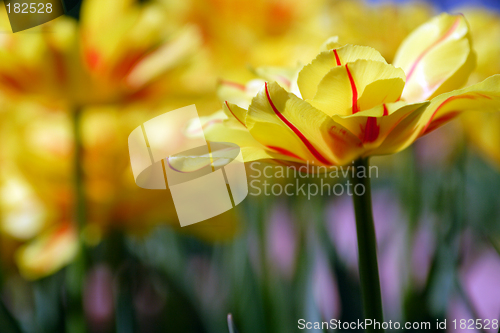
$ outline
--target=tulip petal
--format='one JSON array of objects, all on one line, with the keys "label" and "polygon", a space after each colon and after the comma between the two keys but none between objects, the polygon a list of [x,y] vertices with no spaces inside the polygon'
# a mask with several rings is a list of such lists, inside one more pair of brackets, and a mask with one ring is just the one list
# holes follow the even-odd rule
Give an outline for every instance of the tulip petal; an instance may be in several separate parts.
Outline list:
[{"label": "tulip petal", "polygon": [[360,141],[342,126],[336,123],[329,117],[306,102],[300,99],[293,94],[286,91],[275,82],[271,82],[266,85],[253,100],[247,114],[246,123],[252,136],[263,145],[278,152],[296,156],[305,161],[315,161],[323,165],[338,165],[348,163],[359,154],[361,147]]},{"label": "tulip petal", "polygon": [[201,37],[199,31],[193,27],[187,27],[180,32],[178,36],[169,43],[165,44],[148,54],[137,62],[126,78],[127,82],[131,87],[136,88],[141,87],[165,74],[169,70],[186,60],[187,56],[193,53],[201,44]]},{"label": "tulip petal", "polygon": [[463,89],[440,95],[432,100],[421,120],[421,135],[428,133],[452,119],[459,114],[465,111],[477,111],[500,112],[500,74],[492,76],[481,82]]},{"label": "tulip petal", "polygon": [[246,128],[246,116],[247,110],[244,109],[234,104],[225,101],[223,105],[223,109],[225,113],[229,118],[233,118],[239,122],[242,126]]},{"label": "tulip petal", "polygon": [[311,63],[307,65],[300,71],[297,82],[301,95],[304,100],[313,98],[316,94],[317,88],[323,77],[335,67],[344,65],[347,63],[353,62],[360,59],[372,60],[386,63],[385,59],[381,56],[379,52],[372,48],[364,46],[351,45],[347,45],[336,49],[321,52]]},{"label": "tulip petal", "polygon": [[379,105],[371,109],[347,116],[333,116],[334,120],[348,129],[352,133],[356,135],[362,142],[365,150],[365,154],[380,146],[385,139],[399,123],[403,121],[410,114],[424,105],[428,105],[428,102],[412,104],[400,101],[395,103],[390,103]]},{"label": "tulip petal", "polygon": [[372,153],[377,155],[394,153],[403,150],[411,144],[419,137],[426,134],[448,122],[464,111],[479,111],[500,112],[500,75],[495,75],[477,84],[466,88],[441,95],[433,99],[427,107],[421,107],[412,113],[397,125],[383,143],[379,149]]},{"label": "tulip petal", "polygon": [[287,90],[289,91],[292,86],[292,82],[296,80],[298,73],[298,68],[268,67],[259,67],[254,70],[255,74],[261,78],[267,81],[275,81]]},{"label": "tulip petal", "polygon": [[339,37],[337,36],[332,36],[325,41],[320,48],[320,50],[321,52],[330,50],[341,47],[342,46],[339,42]]},{"label": "tulip petal", "polygon": [[326,74],[319,84],[316,96],[309,102],[316,108],[321,110],[330,116],[337,115],[349,115],[363,110],[367,110],[384,103],[392,103],[399,99],[404,87],[405,77],[402,70],[382,62],[369,60],[357,60],[356,62],[347,64],[345,66],[335,67]]},{"label": "tulip petal", "polygon": [[54,228],[43,233],[37,238],[19,248],[16,254],[16,260],[22,275],[26,278],[32,280],[37,279],[52,274],[72,261],[77,254],[78,250],[78,236],[76,231],[70,223],[64,223]]},{"label": "tulip petal", "polygon": [[[404,149],[414,142],[418,137],[420,130],[419,124],[422,117],[429,102],[424,102],[422,103],[408,105],[409,111],[396,125],[388,134],[381,144],[376,148],[365,152],[365,156],[372,155],[383,155],[396,153]],[[402,110],[401,112],[407,113]]]},{"label": "tulip petal", "polygon": [[219,81],[217,92],[218,98],[222,101],[228,101],[229,103],[237,105],[238,107],[247,109],[250,104],[253,97],[257,94],[260,89],[265,83],[265,81],[261,79],[255,79],[250,81],[245,85],[230,81],[224,80]]},{"label": "tulip petal", "polygon": [[432,98],[440,94],[459,88],[465,84],[475,65],[475,54],[472,50],[468,24],[462,15],[450,15],[443,13],[417,28],[401,45],[394,60],[394,65],[403,69],[407,76],[403,99],[409,102],[421,101]]},{"label": "tulip petal", "polygon": [[[238,145],[241,149],[244,161],[246,162],[265,159],[283,159],[287,157],[274,153],[254,139],[250,133],[246,128],[244,124],[240,123],[232,114],[227,115],[228,105],[232,110],[241,109],[237,112],[245,112],[247,111],[233,104],[229,103],[224,105],[225,112],[220,111],[208,117],[200,117],[200,120],[205,138],[211,142],[230,142]],[[192,135],[197,133],[188,132],[187,135]],[[300,161],[300,159],[294,158],[293,161]]]}]

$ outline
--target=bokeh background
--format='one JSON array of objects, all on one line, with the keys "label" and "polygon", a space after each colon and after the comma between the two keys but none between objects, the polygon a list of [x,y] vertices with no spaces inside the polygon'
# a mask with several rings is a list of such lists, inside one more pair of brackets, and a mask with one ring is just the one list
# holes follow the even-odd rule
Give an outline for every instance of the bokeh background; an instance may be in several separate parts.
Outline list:
[{"label": "bokeh background", "polygon": [[[129,163],[127,137],[133,129],[154,116],[193,103],[203,117],[222,109],[215,89],[221,81],[244,83],[255,77],[258,66],[292,66],[312,60],[327,37],[338,35],[341,42],[373,46],[390,62],[401,42],[412,30],[439,12],[463,13],[470,24],[479,63],[470,84],[500,72],[500,1],[416,1],[301,0],[85,0],[67,16],[12,35],[3,1],[0,5],[0,329],[1,333],[20,332],[229,332],[227,314],[232,313],[232,324],[239,332],[280,333],[297,332],[297,320],[318,321],[335,318],[344,321],[363,319],[358,275],[355,224],[351,197],[250,196],[237,208],[202,223],[180,228],[169,192],[145,190],[136,186]],[[500,116],[489,114],[466,115],[416,142],[411,148],[392,156],[373,158],[371,162],[379,168],[379,177],[372,180],[374,214],[379,245],[379,267],[386,319],[400,322],[448,320],[448,331],[455,332],[451,319],[500,319]],[[181,138],[170,138],[172,144],[182,145]]]}]

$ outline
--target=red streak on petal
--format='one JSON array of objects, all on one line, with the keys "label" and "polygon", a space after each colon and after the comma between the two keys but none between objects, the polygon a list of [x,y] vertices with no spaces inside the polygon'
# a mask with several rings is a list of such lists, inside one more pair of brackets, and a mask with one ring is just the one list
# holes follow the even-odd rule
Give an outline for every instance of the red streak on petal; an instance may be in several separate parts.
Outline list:
[{"label": "red streak on petal", "polygon": [[141,52],[137,52],[135,53],[129,53],[123,57],[113,69],[112,74],[112,75],[118,79],[120,79],[129,74],[134,67],[144,55],[145,54]]},{"label": "red streak on petal", "polygon": [[352,113],[354,114],[360,111],[357,104],[358,94],[357,90],[356,85],[352,76],[349,70],[348,65],[347,63],[345,66],[351,86],[352,92]]},{"label": "red streak on petal", "polygon": [[302,160],[304,159],[291,152],[283,148],[278,147],[274,146],[267,146],[268,148],[276,151],[281,154],[295,158]]},{"label": "red streak on petal", "polygon": [[60,237],[70,231],[71,231],[71,227],[70,223],[64,223],[53,235],[54,238],[56,238]]},{"label": "red streak on petal", "polygon": [[491,97],[480,93],[476,93],[477,95],[490,100],[493,98]]},{"label": "red streak on petal", "polygon": [[284,84],[288,87],[292,86],[291,85],[291,83],[289,79],[284,76],[280,75],[277,76],[278,80],[281,80],[283,83]]},{"label": "red streak on petal", "polygon": [[244,85],[234,82],[226,80],[219,80],[219,84],[222,85],[226,85],[231,86],[238,89],[243,90],[243,91],[247,89],[246,88]]},{"label": "red streak on petal", "polygon": [[151,87],[153,86],[145,86],[134,92],[125,97],[125,101],[130,102],[141,100],[148,98],[155,95],[157,92]]},{"label": "red streak on petal", "polygon": [[60,84],[64,84],[65,83],[67,79],[67,75],[65,65],[65,60],[61,53],[57,51],[54,47],[50,46],[50,50],[51,50],[53,56],[54,66],[56,74],[57,79]]},{"label": "red streak on petal", "polygon": [[387,116],[388,114],[388,110],[386,104],[383,104],[383,116]]},{"label": "red streak on petal", "polygon": [[341,62],[338,54],[336,49],[333,49],[334,54],[336,59],[336,62],[337,66],[341,66]]},{"label": "red streak on petal", "polygon": [[228,102],[226,100],[225,103],[228,109],[234,117],[235,118],[245,127],[246,127],[245,123],[242,122],[234,113],[229,106]]},{"label": "red streak on petal", "polygon": [[367,120],[364,132],[363,143],[369,143],[373,142],[378,138],[380,130],[380,126],[377,125],[377,117],[367,117]]},{"label": "red streak on petal", "polygon": [[18,92],[20,92],[24,90],[24,87],[21,82],[16,79],[16,78],[11,76],[7,74],[0,74],[0,82],[3,84],[5,84],[14,90]]},{"label": "red streak on petal", "polygon": [[72,232],[72,227],[70,223],[64,222],[58,229],[54,231],[54,232],[47,241],[41,251],[47,251],[52,246],[55,244],[68,233]]},{"label": "red streak on petal", "polygon": [[452,112],[451,112],[442,117],[432,122],[426,129],[424,133],[425,134],[427,134],[431,132],[447,122],[452,119],[456,117],[460,112],[456,111]]},{"label": "red streak on petal", "polygon": [[[457,96],[451,96],[438,106],[425,126],[422,132],[422,133],[426,133],[428,132],[428,128],[431,127],[433,131],[437,126],[438,125],[431,125],[435,116],[440,109],[448,103],[459,99],[469,99],[473,100],[477,98],[476,96],[472,95],[461,95]],[[456,111],[455,114],[457,113]],[[447,116],[442,116],[445,117]]]},{"label": "red streak on petal", "polygon": [[221,119],[213,119],[209,121],[202,126],[202,129],[204,129],[213,124],[221,123],[224,121]]},{"label": "red streak on petal", "polygon": [[86,62],[91,70],[95,70],[100,64],[101,60],[101,58],[98,52],[94,49],[89,49],[85,54],[85,58]]},{"label": "red streak on petal", "polygon": [[434,48],[440,43],[444,41],[447,38],[456,30],[459,25],[460,21],[460,18],[457,18],[451,28],[440,38],[428,47],[417,57],[415,61],[412,65],[406,77],[406,82],[408,82],[413,74],[416,68],[423,58]]},{"label": "red streak on petal", "polygon": [[332,164],[325,158],[319,152],[297,128],[283,116],[283,114],[277,110],[271,99],[268,88],[268,84],[266,81],[265,85],[265,89],[268,101],[273,110],[278,117],[295,133],[308,149],[315,158],[322,163],[328,165]]}]

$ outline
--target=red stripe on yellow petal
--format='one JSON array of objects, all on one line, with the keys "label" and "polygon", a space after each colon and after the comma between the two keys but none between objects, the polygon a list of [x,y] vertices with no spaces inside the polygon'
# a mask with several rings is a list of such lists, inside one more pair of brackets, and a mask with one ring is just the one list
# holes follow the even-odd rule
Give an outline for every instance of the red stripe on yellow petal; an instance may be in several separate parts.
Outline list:
[{"label": "red stripe on yellow petal", "polygon": [[335,57],[337,66],[341,66],[341,62],[337,51],[338,50],[334,49],[333,50]]},{"label": "red stripe on yellow petal", "polygon": [[274,150],[279,153],[290,157],[296,158],[302,160],[304,159],[295,154],[283,148],[278,147],[274,146],[266,146],[270,149]]},{"label": "red stripe on yellow petal", "polygon": [[229,106],[228,102],[226,100],[225,103],[229,111],[230,111],[234,118],[235,118],[245,127],[246,127],[245,123],[240,120],[231,109]]},{"label": "red stripe on yellow petal", "polygon": [[70,223],[64,223],[59,229],[55,231],[53,235],[50,238],[43,250],[45,250],[61,239],[61,237],[65,236],[68,232],[71,232],[73,228],[72,227]]},{"label": "red stripe on yellow petal", "polygon": [[383,104],[383,116],[387,116],[389,113],[388,114],[388,109],[386,105],[387,104]]},{"label": "red stripe on yellow petal", "polygon": [[213,119],[209,121],[202,126],[202,129],[205,129],[214,124],[221,123],[224,121],[221,119]]},{"label": "red stripe on yellow petal", "polygon": [[352,112],[353,114],[358,112],[359,110],[357,103],[358,98],[358,94],[356,85],[348,67],[348,64],[345,65],[346,69],[349,80],[351,85],[352,95]]},{"label": "red stripe on yellow petal", "polygon": [[475,94],[477,95],[487,99],[492,100],[492,97],[488,96],[484,94],[478,93]]},{"label": "red stripe on yellow petal", "polygon": [[101,57],[97,50],[93,49],[88,49],[86,53],[85,51],[85,59],[87,64],[91,70],[96,70],[100,64],[101,62]]},{"label": "red stripe on yellow petal", "polygon": [[9,75],[5,74],[0,74],[0,83],[5,84],[14,90],[20,92],[24,90],[24,87],[20,81],[13,77]]},{"label": "red stripe on yellow petal", "polygon": [[141,59],[144,55],[142,52],[138,51],[134,53],[129,53],[122,58],[113,69],[112,74],[115,78],[120,79],[130,73],[133,68]]},{"label": "red stripe on yellow petal", "polygon": [[53,61],[56,77],[58,81],[58,83],[63,84],[64,84],[67,78],[65,64],[65,60],[62,54],[52,45],[48,45],[48,47],[51,53]]},{"label": "red stripe on yellow petal", "polygon": [[284,117],[282,113],[278,111],[271,99],[268,88],[268,84],[266,81],[265,86],[265,90],[268,101],[275,114],[295,133],[304,144],[313,156],[322,163],[329,165],[331,163],[323,156],[320,153],[296,127]]},{"label": "red stripe on yellow petal", "polygon": [[406,77],[406,81],[408,82],[412,76],[415,70],[418,65],[422,60],[431,50],[437,46],[452,34],[458,27],[460,23],[460,18],[457,18],[449,30],[440,38],[435,42],[428,47],[417,57],[415,61],[410,68]]},{"label": "red stripe on yellow petal", "polygon": [[380,126],[377,125],[377,117],[367,117],[366,125],[365,126],[363,139],[363,143],[369,143],[373,142],[378,138],[380,130]]},{"label": "red stripe on yellow petal", "polygon": [[225,85],[229,86],[245,91],[246,89],[246,87],[242,84],[236,82],[225,80],[219,80],[219,84],[221,85]]},{"label": "red stripe on yellow petal", "polygon": [[[446,104],[455,100],[462,99],[470,99],[472,100],[477,98],[476,96],[472,95],[460,95],[456,96],[452,96],[448,98],[436,108],[431,117],[425,126],[422,132],[422,133],[426,133],[430,131],[429,128],[435,116],[442,107],[446,105]],[[432,127],[435,128],[434,124]]]},{"label": "red stripe on yellow petal", "polygon": [[289,79],[282,75],[276,75],[276,79],[277,81],[281,81],[282,83],[288,87],[292,86],[291,85],[291,81]]},{"label": "red stripe on yellow petal", "polygon": [[460,113],[459,111],[455,111],[447,114],[442,117],[441,117],[435,121],[431,122],[429,126],[426,128],[423,134],[424,135],[429,133],[436,129],[445,123],[459,115]]}]

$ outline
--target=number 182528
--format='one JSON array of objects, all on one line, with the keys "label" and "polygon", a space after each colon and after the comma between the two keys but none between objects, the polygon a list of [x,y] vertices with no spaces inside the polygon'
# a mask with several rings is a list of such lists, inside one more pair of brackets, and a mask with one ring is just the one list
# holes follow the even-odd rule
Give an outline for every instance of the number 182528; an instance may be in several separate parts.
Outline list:
[{"label": "number 182528", "polygon": [[53,9],[51,3],[16,3],[12,5],[9,2],[7,5],[6,3],[7,11],[10,15],[10,13],[35,14],[52,13]]},{"label": "number 182528", "polygon": [[471,319],[465,320],[467,319],[462,319],[458,320],[456,319],[452,321],[454,325],[454,329],[458,329],[459,328],[463,330],[487,330],[492,329],[497,330],[499,327],[499,320],[497,319],[489,320],[491,319],[477,319],[475,320]]}]

